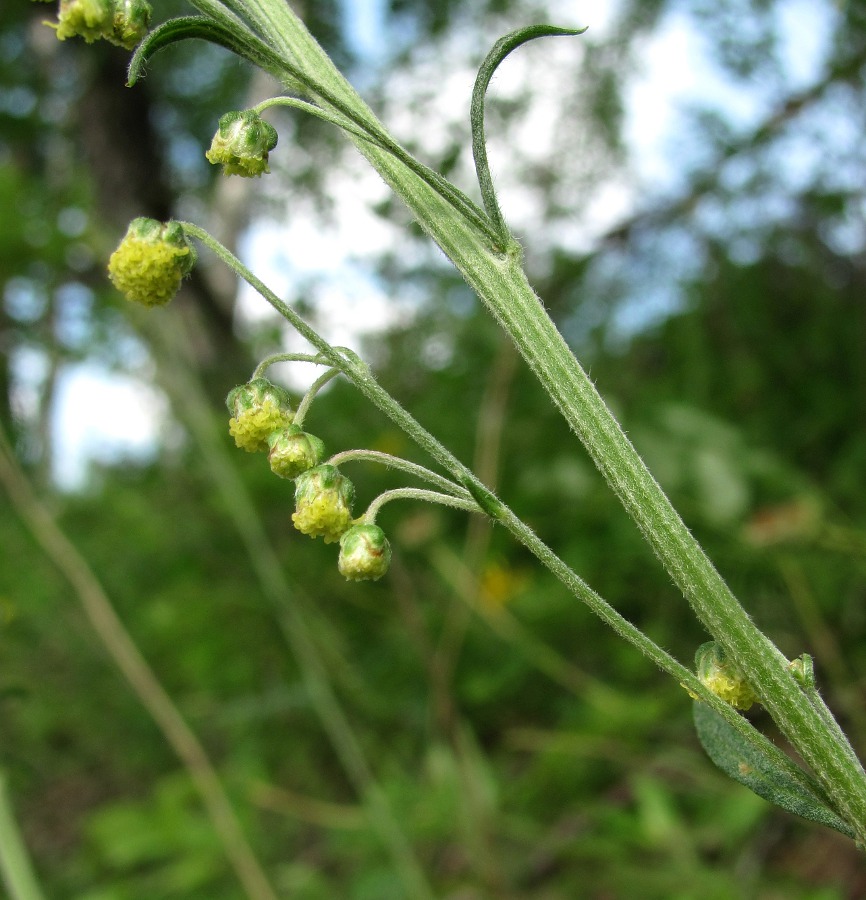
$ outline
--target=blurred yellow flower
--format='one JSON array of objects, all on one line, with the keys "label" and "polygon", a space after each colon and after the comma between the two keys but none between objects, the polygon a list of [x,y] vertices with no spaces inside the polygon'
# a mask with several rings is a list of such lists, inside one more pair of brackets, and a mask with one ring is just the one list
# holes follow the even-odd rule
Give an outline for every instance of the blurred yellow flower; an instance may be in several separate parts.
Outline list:
[{"label": "blurred yellow flower", "polygon": [[495,610],[503,608],[517,596],[523,589],[527,581],[526,574],[496,563],[491,563],[483,571],[479,587],[479,602],[488,609]]}]

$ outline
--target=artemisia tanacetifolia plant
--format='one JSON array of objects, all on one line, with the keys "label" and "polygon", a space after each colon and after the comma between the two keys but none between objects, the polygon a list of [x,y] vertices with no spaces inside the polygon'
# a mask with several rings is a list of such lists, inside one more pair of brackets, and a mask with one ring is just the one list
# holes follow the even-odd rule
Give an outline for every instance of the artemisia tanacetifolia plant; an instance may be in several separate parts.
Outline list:
[{"label": "artemisia tanacetifolia plant", "polygon": [[[294,523],[300,532],[339,544],[338,569],[349,579],[378,579],[387,572],[392,549],[375,520],[381,505],[395,498],[438,502],[485,516],[506,529],[613,630],[677,680],[694,699],[694,718],[700,740],[715,763],[758,794],[788,810],[841,831],[862,845],[866,837],[866,775],[847,739],[818,692],[808,655],[789,661],[753,623],[661,490],[552,322],[526,278],[520,249],[501,211],[487,161],[484,124],[485,94],[494,72],[507,55],[529,40],[577,35],[582,32],[537,24],[500,38],[480,67],[471,99],[472,146],[482,205],[412,156],[392,138],[283,0],[189,0],[199,15],[175,18],[149,31],[150,11],[144,0],[61,0],[57,37],[104,38],[135,50],[128,72],[131,87],[152,55],[178,41],[195,37],[218,44],[279,79],[288,93],[242,111],[226,112],[206,156],[227,173],[252,178],[268,172],[268,155],[277,143],[277,131],[261,117],[271,106],[289,106],[338,126],[412,212],[419,225],[443,251],[512,340],[672,578],[713,640],[697,649],[695,671],[681,664],[615,611],[445,447],[384,390],[358,355],[330,344],[198,224],[136,219],[109,262],[110,279],[131,300],[153,308],[169,302],[196,261],[193,239],[208,248],[270,303],[310,344],[311,354],[278,354],[262,361],[249,381],[229,393],[230,431],[241,449],[267,452],[273,472],[296,481]],[[445,475],[381,453],[352,449],[327,458],[321,440],[304,429],[304,417],[320,386],[340,374],[424,450]],[[369,460],[396,468],[430,485],[387,491],[356,518],[352,509],[354,488],[338,467],[351,460]],[[264,376],[272,362],[293,360],[316,363],[325,369],[295,410],[287,393]],[[755,702],[761,702],[808,767],[800,768],[740,714]]]}]

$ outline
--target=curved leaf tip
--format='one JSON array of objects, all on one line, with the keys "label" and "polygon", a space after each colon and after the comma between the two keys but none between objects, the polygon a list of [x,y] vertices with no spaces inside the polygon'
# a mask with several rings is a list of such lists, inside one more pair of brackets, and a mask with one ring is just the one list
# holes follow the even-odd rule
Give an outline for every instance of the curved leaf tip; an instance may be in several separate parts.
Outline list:
[{"label": "curved leaf tip", "polygon": [[207,16],[187,16],[170,19],[150,32],[137,47],[130,61],[127,76],[127,86],[132,86],[142,74],[146,62],[157,52],[179,41],[189,39],[202,39],[223,47],[264,67],[270,60],[265,45],[264,52],[250,40],[250,36],[242,31],[231,28]]},{"label": "curved leaf tip", "polygon": [[146,62],[158,51],[177,41],[192,37],[207,38],[206,29],[208,22],[203,16],[189,16],[170,19],[149,32],[136,48],[130,61],[127,73],[127,86],[132,87],[143,73]]},{"label": "curved leaf tip", "polygon": [[473,157],[484,207],[499,236],[503,249],[511,243],[508,229],[498,203],[487,158],[484,124],[484,103],[487,89],[497,68],[512,51],[523,44],[540,37],[553,36],[575,36],[584,33],[588,28],[571,29],[545,24],[539,24],[516,30],[499,39],[481,64],[473,88],[470,115]]}]

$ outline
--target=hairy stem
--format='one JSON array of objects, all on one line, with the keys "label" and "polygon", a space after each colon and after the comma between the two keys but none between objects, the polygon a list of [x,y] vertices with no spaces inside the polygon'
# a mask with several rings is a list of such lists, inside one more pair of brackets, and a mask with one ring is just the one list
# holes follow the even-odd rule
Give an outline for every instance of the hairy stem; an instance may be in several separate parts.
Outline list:
[{"label": "hairy stem", "polygon": [[250,379],[253,380],[263,377],[267,369],[272,365],[281,362],[305,362],[317,365],[327,365],[327,362],[317,355],[297,353],[281,353],[269,356],[262,360],[256,367]]},{"label": "hairy stem", "polygon": [[419,488],[400,488],[387,491],[381,494],[371,502],[361,518],[366,524],[373,524],[382,506],[391,501],[407,499],[433,503],[476,513],[483,512],[473,500],[464,500],[450,495]]},{"label": "hairy stem", "polygon": [[471,496],[465,488],[422,466],[384,452],[371,450],[348,450],[336,454],[327,461],[329,465],[338,466],[351,461],[364,461],[375,462],[390,468],[396,469],[435,485],[441,490],[467,501],[471,501]]},{"label": "hairy stem", "polygon": [[341,370],[337,368],[332,367],[316,379],[311,385],[301,400],[295,413],[293,423],[299,427],[303,426],[308,411],[313,401],[320,390],[330,381],[341,374]]}]

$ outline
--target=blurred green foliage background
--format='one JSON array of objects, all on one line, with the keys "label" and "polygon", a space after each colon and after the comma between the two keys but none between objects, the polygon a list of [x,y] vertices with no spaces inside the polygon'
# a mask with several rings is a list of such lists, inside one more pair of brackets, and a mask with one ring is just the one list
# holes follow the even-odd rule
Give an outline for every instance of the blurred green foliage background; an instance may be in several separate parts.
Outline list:
[{"label": "blurred green foliage background", "polygon": [[[378,584],[347,584],[336,572],[335,551],[291,529],[292,486],[231,445],[222,398],[286,338],[275,320],[252,314],[231,280],[206,258],[171,309],[144,317],[126,309],[104,279],[104,261],[133,215],[192,218],[261,263],[254,239],[300,221],[335,235],[357,163],[341,138],[316,121],[284,117],[272,175],[256,184],[221,181],[202,159],[219,115],[276,91],[220,50],[198,44],[160,54],[135,90],[123,88],[126,53],[53,39],[46,4],[0,5],[0,422],[31,484],[100,581],[136,644],[208,752],[277,895],[305,900],[408,898],[412,893],[370,814],[311,671],[327,681],[375,784],[436,896],[455,898],[858,898],[866,895],[863,860],[846,838],[774,809],[716,771],[694,739],[688,696],[612,635],[504,535],[455,512],[393,504],[380,517],[396,551],[391,573]],[[823,0],[620,0],[596,33],[506,64],[528,75],[492,88],[489,131],[506,217],[511,202],[534,286],[659,480],[757,622],[789,656],[813,653],[823,692],[859,749],[866,747],[866,499],[866,96],[866,3]],[[75,593],[0,491],[0,761],[22,833],[47,897],[110,900],[244,897],[189,775],[108,657]],[[478,473],[614,606],[686,663],[705,635],[550,404],[472,297],[396,206],[370,190],[385,239],[375,253],[333,246],[343,280],[390,296],[403,312],[365,339],[365,354],[386,387]],[[471,72],[501,33],[537,20],[580,26],[581,6],[499,0],[473,4],[385,0],[379,4],[302,3],[303,18],[405,143],[468,190],[467,95],[438,104],[454,72]],[[107,393],[68,395],[66,377],[94,365],[104,381],[151,385],[161,430],[142,452],[95,447],[85,476],[64,482],[64,416],[128,420]],[[333,451],[366,446],[426,461],[346,384],[337,383],[319,398],[307,423]],[[666,175],[656,180],[637,124],[663,120],[634,89],[651,56],[673,46],[692,50],[672,64],[698,91],[665,132]],[[327,268],[286,278],[280,289],[327,330],[333,275]],[[360,509],[399,476],[354,466]],[[556,124],[553,142],[539,155],[530,115],[539,105]],[[822,41],[803,75],[800,21],[821,27]],[[279,561],[280,589],[266,584],[268,554]],[[748,714],[772,735],[772,723],[758,709]],[[157,2],[158,20],[183,8]],[[305,249],[281,246],[277,264]]]}]

